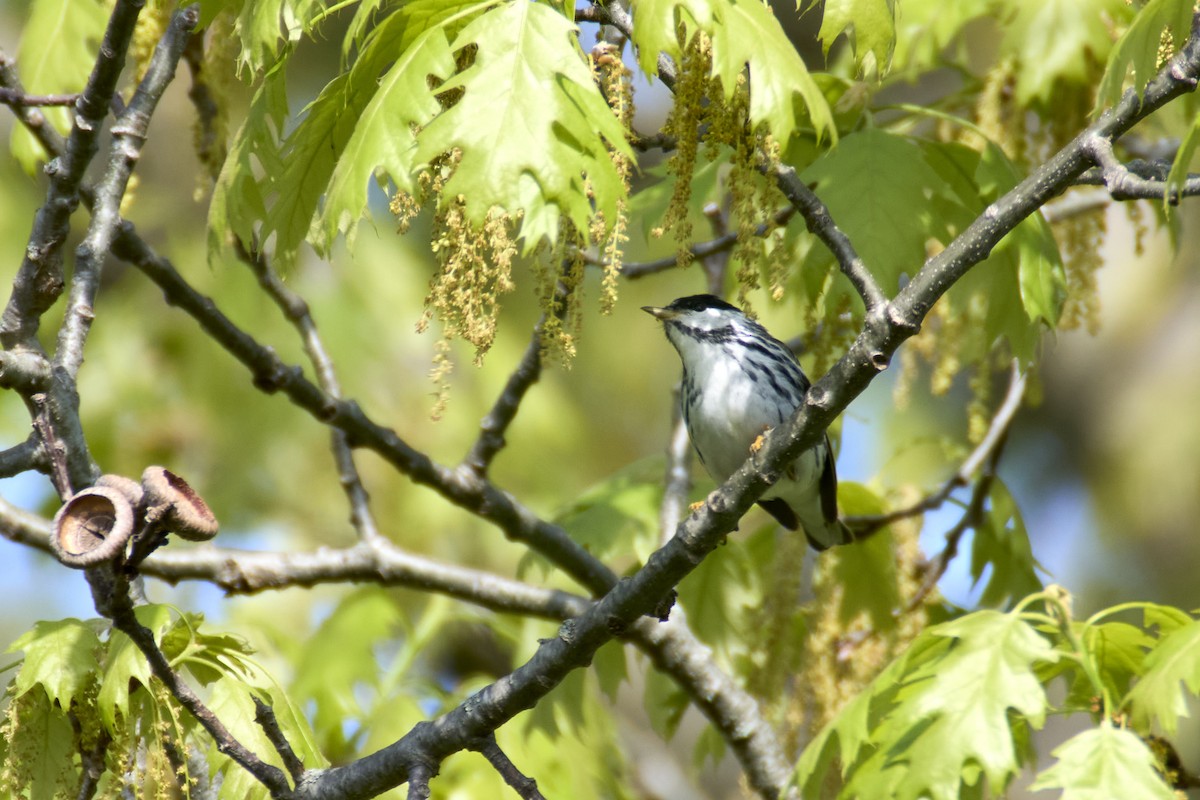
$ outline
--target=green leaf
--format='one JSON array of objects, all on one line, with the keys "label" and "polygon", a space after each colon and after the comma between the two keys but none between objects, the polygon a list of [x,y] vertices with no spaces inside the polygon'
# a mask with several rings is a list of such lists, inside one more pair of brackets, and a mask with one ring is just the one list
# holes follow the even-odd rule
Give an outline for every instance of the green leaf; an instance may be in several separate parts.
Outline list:
[{"label": "green leaf", "polygon": [[593,659],[593,666],[600,689],[611,703],[616,703],[619,687],[628,680],[627,662],[624,644],[621,640],[612,640],[599,648]]},{"label": "green leaf", "polygon": [[257,0],[242,3],[234,30],[243,43],[238,65],[256,71],[272,65],[286,48],[297,43],[303,35],[310,32],[315,21],[320,18],[324,9],[324,3],[320,0]]},{"label": "green leaf", "polygon": [[818,138],[828,135],[836,139],[831,110],[820,89],[768,6],[758,0],[634,0],[632,7],[634,19],[634,41],[638,48],[639,63],[646,74],[656,74],[658,54],[665,53],[680,64],[682,51],[676,32],[676,20],[682,18],[688,22],[688,38],[698,27],[712,39],[713,75],[721,78],[726,97],[732,96],[738,75],[748,68],[750,91],[750,119],[753,126],[765,122],[776,140],[784,144],[802,125],[795,103],[800,100],[807,110],[808,118]]},{"label": "green leaf", "polygon": [[[675,178],[669,173],[669,163],[665,160],[645,170],[642,176],[656,180],[636,192],[630,199],[629,210],[632,220],[639,220],[644,242],[651,243],[651,231],[661,223],[675,188]],[[720,179],[723,167],[727,165],[731,151],[722,145],[718,157],[710,161],[703,158],[703,151],[698,153],[694,163],[688,207],[688,218],[696,226],[703,224],[703,209],[707,204],[721,201],[723,189]],[[670,252],[675,252],[672,245]]]},{"label": "green leaf", "polygon": [[[827,56],[836,38],[844,32],[853,46],[859,69],[870,75],[882,75],[887,71],[896,42],[896,18],[893,0],[826,0],[823,5],[822,23],[818,35]],[[812,2],[809,9],[817,4]]]},{"label": "green leaf", "polygon": [[[101,0],[32,0],[28,22],[23,29],[17,55],[22,81],[27,92],[34,94],[68,93],[82,90],[93,67],[110,12],[107,4]],[[32,134],[23,125],[15,125],[11,137],[11,148],[14,157],[29,175],[35,175],[40,164],[48,160],[48,155]],[[71,125],[70,112],[65,108],[45,108],[42,113],[60,133],[67,134]]]},{"label": "green leaf", "polygon": [[225,252],[231,243],[231,235],[247,245],[255,239],[255,224],[266,216],[266,203],[261,185],[254,176],[259,168],[266,174],[282,174],[284,170],[276,137],[283,126],[288,110],[286,86],[286,70],[278,67],[266,75],[252,99],[246,120],[235,137],[214,187],[208,214],[208,250],[210,258]]},{"label": "green leaf", "polygon": [[464,95],[420,132],[415,160],[423,164],[454,148],[461,149],[461,159],[441,194],[446,203],[461,197],[468,219],[481,226],[494,207],[513,215],[523,211],[521,233],[526,253],[544,239],[555,241],[561,213],[580,231],[586,231],[594,209],[602,212],[610,222],[616,218],[617,202],[625,196],[624,186],[609,157],[609,145],[633,157],[621,126],[603,99],[574,37],[575,27],[559,13],[536,3],[514,2],[491,10],[470,22],[453,42],[454,51],[476,46],[473,64],[440,87],[442,93],[462,88]]},{"label": "green leaf", "polygon": [[73,762],[75,752],[74,733],[65,710],[52,706],[44,692],[35,692],[13,700],[18,717],[16,730],[8,729],[8,752],[0,773],[0,779],[5,783],[6,796],[27,798],[31,800],[55,800],[76,795],[79,784],[79,773]]},{"label": "green leaf", "polygon": [[658,547],[659,533],[658,513],[662,498],[662,458],[655,457],[641,460],[619,470],[601,483],[588,489],[557,516],[556,520],[574,540],[580,543],[598,558],[605,560],[633,554],[641,564]]},{"label": "green leaf", "polygon": [[1140,95],[1149,81],[1157,72],[1161,44],[1164,31],[1169,33],[1173,47],[1177,50],[1188,36],[1193,9],[1193,0],[1150,0],[1137,14],[1128,28],[1112,48],[1097,95],[1097,110],[1117,104],[1125,88],[1125,80],[1129,70],[1133,71],[1133,88]]},{"label": "green leaf", "polygon": [[[980,302],[987,304],[982,334],[976,346],[990,350],[998,339],[1006,338],[1014,355],[1024,360],[1032,358],[1044,326],[1057,324],[1065,297],[1065,273],[1053,234],[1043,219],[1036,215],[1023,221],[994,247],[989,257],[975,267],[948,291],[947,300],[955,310]],[[939,216],[947,225],[949,234],[956,234],[993,202],[1019,182],[1021,175],[999,147],[989,142],[981,152],[958,144],[926,143],[925,148],[930,162],[943,178],[954,200],[938,203]],[[964,352],[963,359],[970,360],[983,354]]]},{"label": "green leaf", "polygon": [[[898,291],[901,274],[913,275],[924,262],[926,242],[932,237],[945,242],[948,238],[943,209],[934,203],[934,198],[957,202],[947,189],[945,179],[931,165],[921,147],[905,137],[871,127],[844,138],[831,150],[802,173],[802,179],[814,187],[838,224],[856,245],[859,253],[889,296]],[[811,249],[803,268],[807,273],[833,263],[825,247]]]},{"label": "green leaf", "polygon": [[980,604],[997,606],[1042,590],[1042,583],[1035,572],[1039,565],[1033,556],[1027,533],[1018,508],[1003,482],[996,478],[989,493],[990,505],[983,522],[976,530],[973,540],[971,558],[971,576],[977,583],[982,577],[986,567],[990,565],[992,571],[980,600]]},{"label": "green leaf", "polygon": [[747,639],[754,636],[750,626],[754,611],[763,603],[762,587],[758,585],[757,576],[745,547],[733,542],[710,554],[678,586],[678,601],[686,612],[689,625],[698,638],[713,647],[717,655],[729,666],[748,646]]},{"label": "green leaf", "polygon": [[[863,614],[867,617],[869,628],[877,632],[889,631],[896,626],[895,611],[901,607],[896,568],[896,556],[893,537],[887,529],[876,533],[852,547],[837,548],[833,553],[834,557],[825,562],[833,565],[835,583],[844,587],[838,618],[844,626]],[[860,483],[843,481],[838,485],[838,502],[843,514],[853,516],[883,513],[883,504],[876,494]]]},{"label": "green leaf", "polygon": [[[1052,328],[1058,324],[1066,297],[1065,271],[1054,235],[1045,219],[1039,214],[1034,214],[1024,220],[995,247],[990,258],[1002,259],[1007,258],[1015,259],[1018,266],[1018,280],[1021,302],[1029,321],[1035,324],[1043,322]],[[981,154],[976,179],[981,191],[990,202],[1017,185],[1023,177],[1017,168],[999,147],[990,141]]]},{"label": "green leaf", "polygon": [[1089,0],[1082,4],[1077,0],[1015,0],[1007,5],[1000,48],[1002,54],[1014,56],[1017,60],[1015,95],[1018,103],[1023,106],[1036,102],[1048,103],[1062,83],[1082,84],[1095,79],[1089,64],[1107,60],[1112,43],[1106,19],[1120,19],[1126,15],[1125,0]]},{"label": "green leaf", "polygon": [[[990,0],[958,0],[950,4],[941,0],[904,0],[901,13],[896,20],[897,31],[892,64],[892,70],[914,76],[944,63],[951,58],[961,61],[966,61],[964,37],[959,36],[964,26],[976,19],[994,14],[994,3]],[[957,51],[951,48],[952,43],[957,43]]]},{"label": "green leaf", "polygon": [[[97,704],[101,718],[110,732],[115,732],[118,712],[128,720],[130,712],[130,689],[149,685],[151,672],[143,654],[128,636],[114,629],[110,635]],[[164,633],[171,624],[171,608],[161,603],[136,607],[135,613],[139,622],[153,633],[156,641],[160,641]]]},{"label": "green leaf", "polygon": [[651,727],[665,740],[673,738],[684,713],[689,705],[689,699],[677,683],[660,670],[652,669],[646,672],[644,695],[644,704]]},{"label": "green leaf", "polygon": [[1189,717],[1187,696],[1181,690],[1181,683],[1194,695],[1200,691],[1200,621],[1194,620],[1164,636],[1146,658],[1144,673],[1126,697],[1134,726],[1140,731],[1149,731],[1151,723],[1154,719],[1169,736],[1177,730],[1179,717]]},{"label": "green leaf", "polygon": [[[319,252],[327,253],[338,233],[345,233],[352,247],[356,222],[366,209],[368,184],[374,174],[388,175],[396,186],[410,193],[414,191],[411,175],[416,165],[416,131],[434,118],[441,108],[430,86],[430,75],[442,82],[454,72],[455,63],[446,38],[446,26],[495,3],[491,1],[453,4],[454,15],[433,15],[428,3],[413,3],[390,17],[372,36],[349,77],[357,109],[333,108],[333,114],[348,114],[350,135],[337,144],[336,166],[323,175],[329,180],[323,206],[310,237]],[[396,53],[402,53],[377,80],[386,58]],[[361,90],[365,78],[370,80],[371,93]],[[437,4],[444,11],[445,3]]]},{"label": "green leaf", "polygon": [[1136,798],[1147,800],[1172,800],[1177,796],[1163,781],[1151,749],[1135,733],[1114,727],[1106,721],[1098,727],[1079,733],[1054,750],[1053,754],[1059,761],[1040,774],[1029,788],[1034,791],[1061,789],[1060,800],[1108,800],[1112,798]]},{"label": "green leaf", "polygon": [[958,799],[962,785],[978,787],[980,776],[985,776],[992,793],[1002,792],[1019,768],[1014,725],[1029,724],[1038,729],[1043,724],[1047,707],[1046,695],[1034,668],[1058,657],[1049,643],[1018,615],[982,610],[926,630],[918,639],[951,639],[949,648],[931,648],[926,641],[922,657],[910,665],[895,695],[895,705],[871,735],[878,748],[854,769],[846,792],[864,797],[894,796],[902,800],[913,800],[926,795],[934,800]]},{"label": "green leaf", "polygon": [[1169,212],[1172,207],[1172,197],[1180,197],[1184,185],[1189,175],[1189,171],[1197,148],[1200,144],[1200,113],[1193,116],[1187,131],[1182,140],[1176,153],[1167,177],[1167,189],[1164,194],[1162,207],[1165,212]]},{"label": "green leaf", "polygon": [[19,637],[6,651],[24,650],[24,658],[15,680],[16,697],[39,685],[43,687],[50,701],[58,703],[64,711],[70,710],[72,702],[86,687],[97,679],[98,663],[97,658],[100,648],[96,621],[87,622],[72,618],[62,620],[37,622],[32,630]]},{"label": "green leaf", "polygon": [[[1118,699],[1125,697],[1133,680],[1144,673],[1146,653],[1156,645],[1155,638],[1140,628],[1122,621],[1084,626],[1079,636],[1085,656],[1093,665],[1110,697]],[[1090,709],[1094,704],[1096,689],[1081,670],[1077,670],[1069,704],[1080,709]]]}]

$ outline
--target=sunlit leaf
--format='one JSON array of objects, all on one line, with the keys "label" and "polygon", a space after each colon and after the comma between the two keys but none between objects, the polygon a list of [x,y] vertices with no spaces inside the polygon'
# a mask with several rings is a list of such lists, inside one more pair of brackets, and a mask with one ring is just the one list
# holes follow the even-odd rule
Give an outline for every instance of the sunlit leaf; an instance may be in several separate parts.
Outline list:
[{"label": "sunlit leaf", "polygon": [[[542,238],[555,239],[560,214],[571,220],[577,230],[587,232],[594,209],[603,212],[607,220],[616,219],[616,204],[626,193],[609,155],[609,145],[632,156],[622,128],[600,94],[573,34],[574,26],[560,14],[541,4],[519,2],[502,5],[472,20],[453,41],[453,50],[476,47],[473,64],[438,88],[442,93],[462,89],[462,97],[417,134],[416,162],[425,163],[457,147],[462,157],[442,193],[447,202],[461,197],[468,219],[480,226],[494,207],[513,215],[524,212],[521,224],[526,251],[534,248]],[[527,194],[535,187],[541,202],[532,208]]]},{"label": "sunlit leaf", "polygon": [[634,37],[642,70],[656,75],[658,54],[665,53],[680,63],[682,52],[676,33],[676,19],[685,19],[691,32],[698,27],[712,38],[713,74],[721,78],[722,86],[728,97],[736,89],[738,76],[748,69],[750,88],[750,119],[752,124],[765,123],[778,141],[785,143],[805,122],[796,112],[796,102],[800,101],[807,110],[808,120],[818,137],[837,135],[832,125],[832,112],[804,63],[767,6],[758,0],[637,0],[633,3]]},{"label": "sunlit leaf", "polygon": [[822,11],[822,23],[818,36],[827,55],[837,36],[845,33],[853,46],[857,62],[862,66],[869,55],[872,59],[871,72],[879,76],[886,72],[896,40],[896,19],[894,0],[825,0]]},{"label": "sunlit leaf", "polygon": [[56,702],[65,710],[69,710],[74,699],[90,684],[97,680],[98,656],[100,645],[96,623],[69,618],[65,620],[40,622],[10,645],[6,652],[24,650],[24,659],[15,679],[16,696],[20,696],[36,686],[41,686],[51,701]]},{"label": "sunlit leaf", "polygon": [[1193,696],[1200,692],[1200,620],[1192,622],[1165,635],[1145,659],[1145,671],[1130,692],[1127,699],[1133,721],[1138,730],[1147,731],[1152,721],[1156,721],[1168,735],[1173,735],[1178,726],[1178,718],[1189,716],[1187,695],[1181,690],[1185,687]]},{"label": "sunlit leaf", "polygon": [[1125,15],[1127,7],[1123,0],[1089,0],[1084,10],[1078,0],[1015,0],[1007,4],[1004,32],[1000,42],[1001,52],[1017,59],[1015,96],[1019,105],[1050,101],[1056,89],[1064,82],[1079,84],[1091,78],[1090,63],[1106,61],[1113,43],[1105,19],[1119,19]]},{"label": "sunlit leaf", "polygon": [[1108,800],[1112,798],[1143,798],[1147,800],[1171,800],[1177,796],[1163,781],[1152,752],[1140,738],[1130,731],[1114,727],[1106,721],[1098,727],[1080,732],[1052,752],[1058,761],[1040,774],[1030,788],[1034,791],[1061,789],[1060,800]]},{"label": "sunlit leaf", "polygon": [[1129,27],[1113,47],[1109,55],[1104,76],[1097,93],[1097,104],[1099,108],[1115,105],[1121,98],[1127,74],[1132,70],[1134,90],[1140,94],[1160,67],[1161,47],[1164,35],[1169,36],[1172,46],[1177,50],[1189,34],[1194,4],[1191,0],[1149,0],[1137,13]]}]

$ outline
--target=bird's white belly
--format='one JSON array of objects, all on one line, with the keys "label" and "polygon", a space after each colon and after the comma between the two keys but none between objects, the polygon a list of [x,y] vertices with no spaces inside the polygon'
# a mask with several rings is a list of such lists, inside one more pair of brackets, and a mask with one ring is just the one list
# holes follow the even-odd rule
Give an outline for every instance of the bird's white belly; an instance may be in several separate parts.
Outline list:
[{"label": "bird's white belly", "polygon": [[[766,429],[776,427],[789,417],[794,409],[781,407],[773,400],[768,399],[760,386],[739,369],[712,368],[695,378],[703,388],[689,415],[689,432],[709,474],[720,484],[749,458],[751,445]],[[779,483],[763,496],[770,497],[792,494],[797,488],[813,486],[819,475],[820,454],[816,449],[807,451],[798,458]]]}]

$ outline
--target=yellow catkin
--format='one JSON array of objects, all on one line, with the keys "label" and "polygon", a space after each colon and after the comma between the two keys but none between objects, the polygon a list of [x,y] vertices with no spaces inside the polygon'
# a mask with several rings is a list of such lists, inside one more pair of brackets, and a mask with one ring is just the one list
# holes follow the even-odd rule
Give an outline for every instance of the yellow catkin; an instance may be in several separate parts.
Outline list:
[{"label": "yellow catkin", "polygon": [[241,39],[235,34],[235,15],[228,10],[222,10],[212,20],[204,37],[203,57],[200,64],[200,74],[194,78],[205,86],[212,103],[198,112],[193,123],[193,146],[201,166],[194,193],[197,202],[207,195],[225,163],[229,137],[229,108],[238,86],[236,74]]},{"label": "yellow catkin", "polygon": [[134,85],[142,80],[148,69],[153,52],[167,29],[174,3],[169,0],[147,0],[138,16],[129,48],[129,61],[133,65]]},{"label": "yellow catkin", "polygon": [[668,170],[674,180],[672,195],[660,225],[653,230],[653,235],[661,237],[670,232],[676,245],[676,258],[680,267],[686,267],[691,261],[692,224],[688,214],[691,195],[691,186],[699,144],[699,131],[711,67],[711,41],[700,31],[694,35],[685,49],[675,88],[675,101],[664,129],[675,137],[676,148],[668,162]]},{"label": "yellow catkin", "polygon": [[[609,105],[626,135],[631,135],[634,111],[632,73],[623,62],[618,48],[607,42],[601,42],[592,50],[592,61],[597,81]],[[626,200],[622,199],[617,202],[616,215],[610,227],[600,212],[594,216],[593,241],[604,243],[602,248],[604,261],[600,303],[601,313],[610,315],[616,304],[624,245],[628,240],[628,213]],[[634,169],[632,159],[610,145],[610,158],[628,194]]]},{"label": "yellow catkin", "polygon": [[[1024,111],[1016,107],[1013,98],[1016,74],[1014,60],[1010,57],[999,61],[987,74],[975,108],[976,123],[986,139],[999,145],[1012,160],[1020,159],[1025,149]],[[972,146],[981,149],[985,143],[975,132],[963,128],[962,139]]]},{"label": "yellow catkin", "polygon": [[1065,330],[1083,327],[1094,335],[1098,330],[1100,323],[1100,301],[1097,283],[1097,274],[1103,263],[1100,251],[1106,231],[1106,215],[1101,211],[1075,215],[1056,224],[1054,230],[1063,256],[1066,280],[1066,298],[1059,327]]},{"label": "yellow catkin", "polygon": [[[846,704],[865,688],[885,666],[897,657],[928,624],[926,609],[938,599],[934,591],[921,603],[912,603],[922,585],[921,556],[918,543],[921,524],[920,517],[897,522],[889,527],[896,570],[896,592],[901,602],[894,615],[894,624],[883,631],[872,628],[870,619],[864,614],[848,621],[841,619],[841,607],[846,587],[835,579],[834,566],[841,553],[835,549],[822,555],[814,583],[814,599],[809,607],[808,634],[804,642],[803,669],[796,682],[797,688],[787,719],[797,736],[812,736],[836,716]],[[912,489],[898,505],[908,504],[920,494]],[[797,740],[787,743],[793,753],[804,742]],[[881,531],[875,536],[886,536],[888,531]]]},{"label": "yellow catkin", "polygon": [[969,378],[970,399],[967,405],[967,439],[973,446],[982,441],[988,429],[991,418],[990,405],[993,375],[990,363],[986,359],[981,363],[976,365]]}]

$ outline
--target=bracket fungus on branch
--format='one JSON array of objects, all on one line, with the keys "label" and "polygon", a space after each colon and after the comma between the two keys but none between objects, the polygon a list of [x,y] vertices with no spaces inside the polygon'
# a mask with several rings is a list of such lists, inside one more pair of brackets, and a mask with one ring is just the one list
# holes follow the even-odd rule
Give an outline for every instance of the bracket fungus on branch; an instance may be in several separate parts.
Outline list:
[{"label": "bracket fungus on branch", "polygon": [[68,566],[81,569],[114,559],[123,554],[134,527],[135,508],[123,492],[110,486],[95,486],[76,493],[60,509],[54,519],[54,534],[51,538],[51,546],[58,560]]},{"label": "bracket fungus on branch", "polygon": [[[218,533],[218,522],[206,503],[185,480],[161,466],[151,466],[144,471],[141,483],[122,476],[108,474],[101,476],[93,487],[80,491],[68,499],[55,516],[51,546],[57,558],[68,566],[83,569],[108,561],[125,560],[132,567],[165,541],[165,535],[172,532],[190,541],[207,541]],[[126,548],[132,538],[132,548]]]},{"label": "bracket fungus on branch", "polygon": [[206,541],[215,537],[218,531],[218,523],[212,511],[195,490],[182,478],[161,466],[150,466],[143,472],[142,487],[145,492],[148,509],[165,508],[162,524],[164,529],[190,541]]}]

